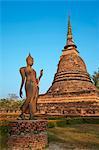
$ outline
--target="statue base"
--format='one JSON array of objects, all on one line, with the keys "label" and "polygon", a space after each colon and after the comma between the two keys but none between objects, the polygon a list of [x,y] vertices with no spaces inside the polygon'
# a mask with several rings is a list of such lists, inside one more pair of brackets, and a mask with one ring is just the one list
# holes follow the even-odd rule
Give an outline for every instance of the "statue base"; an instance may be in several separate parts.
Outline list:
[{"label": "statue base", "polygon": [[35,150],[40,149],[40,150],[44,148],[48,145],[47,132],[47,121],[43,120],[18,120],[14,121],[11,121],[10,124],[11,128],[9,132],[8,144],[8,148],[11,150],[30,150],[28,149]]}]

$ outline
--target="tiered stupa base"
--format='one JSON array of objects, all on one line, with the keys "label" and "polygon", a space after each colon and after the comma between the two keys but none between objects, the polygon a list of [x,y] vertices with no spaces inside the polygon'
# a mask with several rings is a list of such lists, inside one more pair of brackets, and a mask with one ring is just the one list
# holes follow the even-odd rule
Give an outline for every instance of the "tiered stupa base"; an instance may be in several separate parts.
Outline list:
[{"label": "tiered stupa base", "polygon": [[10,124],[11,128],[9,133],[10,135],[8,139],[8,149],[13,150],[30,150],[28,149],[35,150],[40,149],[40,150],[46,147],[48,143],[47,138],[47,121],[43,120],[15,120],[17,121],[12,121]]},{"label": "tiered stupa base", "polygon": [[40,96],[39,100],[38,101],[38,113],[42,114],[55,115],[74,116],[99,116],[99,97],[97,96],[84,96],[68,97],[54,97]]}]

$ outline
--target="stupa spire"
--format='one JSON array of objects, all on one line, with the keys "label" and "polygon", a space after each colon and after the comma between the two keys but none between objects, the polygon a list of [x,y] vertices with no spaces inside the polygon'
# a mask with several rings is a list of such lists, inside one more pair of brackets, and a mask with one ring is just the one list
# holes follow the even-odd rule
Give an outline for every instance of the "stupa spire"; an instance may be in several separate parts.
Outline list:
[{"label": "stupa spire", "polygon": [[72,31],[70,21],[70,15],[68,18],[68,29],[67,36],[68,40],[69,38],[73,38],[72,35]]},{"label": "stupa spire", "polygon": [[68,18],[68,25],[67,38],[66,46],[63,48],[65,49],[71,46],[74,46],[76,49],[77,47],[74,42],[73,38],[71,25],[70,20],[70,15]]}]

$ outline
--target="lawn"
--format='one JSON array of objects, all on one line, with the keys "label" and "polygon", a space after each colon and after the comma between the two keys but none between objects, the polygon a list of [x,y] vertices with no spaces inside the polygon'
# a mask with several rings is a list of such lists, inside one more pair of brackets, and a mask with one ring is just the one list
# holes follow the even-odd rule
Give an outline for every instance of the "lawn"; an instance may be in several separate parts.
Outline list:
[{"label": "lawn", "polygon": [[99,124],[77,124],[79,125],[75,124],[77,125],[70,125],[66,127],[60,127],[50,128],[48,129],[49,143],[49,149],[52,150],[99,150]]}]

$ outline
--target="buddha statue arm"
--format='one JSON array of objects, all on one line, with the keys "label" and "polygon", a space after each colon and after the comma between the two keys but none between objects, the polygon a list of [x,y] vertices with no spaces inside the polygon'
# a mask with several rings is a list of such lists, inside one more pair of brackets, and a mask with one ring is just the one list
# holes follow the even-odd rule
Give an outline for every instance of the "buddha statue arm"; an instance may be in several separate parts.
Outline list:
[{"label": "buddha statue arm", "polygon": [[20,72],[22,79],[20,89],[20,96],[22,99],[23,92],[22,94],[22,89],[24,84],[25,78],[25,73],[24,68],[20,68]]},{"label": "buddha statue arm", "polygon": [[43,68],[40,72],[40,76],[38,77],[37,81],[38,85],[43,74]]}]

